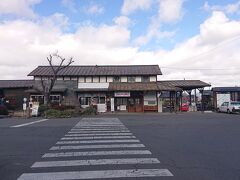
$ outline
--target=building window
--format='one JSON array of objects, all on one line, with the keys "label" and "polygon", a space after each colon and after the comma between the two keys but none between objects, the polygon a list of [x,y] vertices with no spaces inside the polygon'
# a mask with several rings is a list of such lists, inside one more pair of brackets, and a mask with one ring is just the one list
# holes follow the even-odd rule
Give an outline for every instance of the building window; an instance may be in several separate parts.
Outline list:
[{"label": "building window", "polygon": [[134,76],[129,76],[128,78],[128,82],[136,82],[136,77]]},{"label": "building window", "polygon": [[50,102],[53,104],[60,104],[60,95],[50,95]]},{"label": "building window", "polygon": [[97,96],[95,97],[80,97],[79,100],[80,104],[83,105],[100,104],[105,104],[106,100],[105,99],[107,98],[103,97]]},{"label": "building window", "polygon": [[105,97],[99,97],[99,104],[105,104]]},{"label": "building window", "polygon": [[79,100],[81,105],[90,105],[91,99],[91,97],[80,97],[80,99]]},{"label": "building window", "polygon": [[39,104],[44,104],[44,96],[42,95],[31,95],[30,97],[32,102],[39,102]]},{"label": "building window", "polygon": [[142,82],[150,82],[150,77],[148,76],[142,76]]},{"label": "building window", "polygon": [[120,77],[118,76],[114,76],[113,78],[113,82],[120,82]]}]

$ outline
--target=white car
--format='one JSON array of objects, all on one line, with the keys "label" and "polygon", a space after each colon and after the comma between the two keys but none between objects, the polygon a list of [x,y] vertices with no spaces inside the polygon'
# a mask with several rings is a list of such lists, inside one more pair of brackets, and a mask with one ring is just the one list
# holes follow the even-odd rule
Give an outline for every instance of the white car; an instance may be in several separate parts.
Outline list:
[{"label": "white car", "polygon": [[218,112],[234,113],[238,113],[236,112],[240,113],[240,102],[234,101],[232,102],[226,102],[222,103],[222,105],[218,108]]}]

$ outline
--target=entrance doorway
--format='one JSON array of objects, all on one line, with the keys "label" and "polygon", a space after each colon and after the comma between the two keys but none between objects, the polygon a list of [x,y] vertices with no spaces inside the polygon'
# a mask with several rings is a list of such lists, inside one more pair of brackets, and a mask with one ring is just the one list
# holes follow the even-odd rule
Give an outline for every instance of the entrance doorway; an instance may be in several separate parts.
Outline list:
[{"label": "entrance doorway", "polygon": [[135,97],[133,98],[129,98],[129,103],[128,112],[143,112],[143,98],[141,97]]}]

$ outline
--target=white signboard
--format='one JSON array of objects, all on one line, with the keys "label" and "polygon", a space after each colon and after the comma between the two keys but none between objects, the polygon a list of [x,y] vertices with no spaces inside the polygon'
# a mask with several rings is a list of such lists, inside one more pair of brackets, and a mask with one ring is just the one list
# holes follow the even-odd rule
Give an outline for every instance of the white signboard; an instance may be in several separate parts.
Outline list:
[{"label": "white signboard", "polygon": [[23,103],[23,110],[26,111],[27,107],[26,103]]},{"label": "white signboard", "polygon": [[38,116],[38,112],[39,104],[35,103],[37,104],[33,104],[32,106],[32,110],[31,108],[32,111],[31,114],[33,116]]},{"label": "white signboard", "polygon": [[115,92],[114,95],[116,97],[130,97],[130,92]]},{"label": "white signboard", "polygon": [[111,111],[114,112],[114,98],[111,98]]},{"label": "white signboard", "polygon": [[221,106],[223,102],[230,102],[231,101],[230,94],[230,93],[226,94],[217,94],[217,107]]}]

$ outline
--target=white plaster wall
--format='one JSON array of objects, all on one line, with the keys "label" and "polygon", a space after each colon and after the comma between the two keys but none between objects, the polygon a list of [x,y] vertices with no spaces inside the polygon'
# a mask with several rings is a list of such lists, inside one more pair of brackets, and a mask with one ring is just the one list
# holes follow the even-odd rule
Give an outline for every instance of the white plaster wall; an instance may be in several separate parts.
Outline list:
[{"label": "white plaster wall", "polygon": [[141,82],[141,76],[136,76],[136,82]]},{"label": "white plaster wall", "polygon": [[107,82],[113,82],[113,77],[109,76],[107,78]]},{"label": "white plaster wall", "polygon": [[79,77],[78,80],[79,83],[84,83],[85,81],[84,82],[84,77]]},{"label": "white plaster wall", "polygon": [[109,85],[109,83],[78,83],[78,88],[81,89],[92,89],[90,88],[95,89],[101,88],[104,89],[108,89]]},{"label": "white plaster wall", "polygon": [[127,76],[122,76],[121,78],[121,82],[127,82]]},{"label": "white plaster wall", "polygon": [[93,79],[93,83],[99,83],[99,77],[98,76],[94,76]]},{"label": "white plaster wall", "polygon": [[150,82],[156,82],[157,80],[156,76],[150,76]]},{"label": "white plaster wall", "polygon": [[92,77],[86,77],[86,83],[91,83],[92,81]]},{"label": "white plaster wall", "polygon": [[101,84],[102,82],[106,82],[106,76],[101,76],[100,79]]}]

